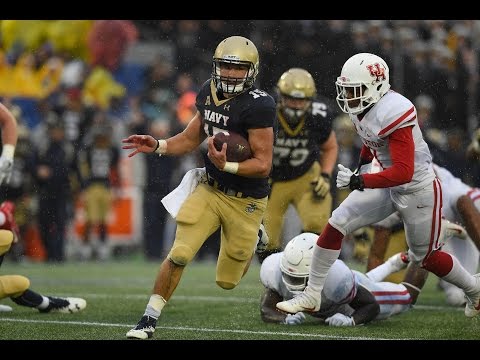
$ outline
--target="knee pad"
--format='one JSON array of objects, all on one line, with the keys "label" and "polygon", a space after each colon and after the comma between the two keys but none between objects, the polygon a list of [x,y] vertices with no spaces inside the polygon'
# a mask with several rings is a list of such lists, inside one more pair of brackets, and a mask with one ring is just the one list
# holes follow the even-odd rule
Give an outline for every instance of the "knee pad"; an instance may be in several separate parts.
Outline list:
[{"label": "knee pad", "polygon": [[30,283],[29,279],[23,276],[19,275],[6,275],[4,276],[0,276],[0,299],[4,297],[16,297],[22,294],[30,287]]},{"label": "knee pad", "polygon": [[194,255],[194,254],[191,248],[187,246],[183,245],[178,245],[180,246],[175,246],[173,247],[168,255],[169,260],[170,260],[175,264],[181,266],[186,266],[192,259]]},{"label": "knee pad", "polygon": [[13,233],[9,230],[5,230],[3,229],[1,230],[0,231],[0,255],[2,255],[6,253],[10,248],[13,241],[14,237]]},{"label": "knee pad", "polygon": [[217,285],[223,289],[228,290],[234,289],[235,288],[237,284],[235,284],[228,282],[220,281],[216,281]]}]

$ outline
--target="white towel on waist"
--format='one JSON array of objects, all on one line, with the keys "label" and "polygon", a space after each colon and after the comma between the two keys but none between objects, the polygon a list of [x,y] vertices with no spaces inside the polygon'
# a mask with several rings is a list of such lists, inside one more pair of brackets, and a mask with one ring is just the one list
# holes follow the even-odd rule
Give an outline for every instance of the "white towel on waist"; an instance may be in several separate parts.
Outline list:
[{"label": "white towel on waist", "polygon": [[175,219],[183,203],[188,196],[194,191],[197,186],[202,180],[206,178],[206,170],[203,166],[203,168],[195,168],[188,171],[184,176],[181,182],[177,187],[164,197],[161,201],[165,208],[170,214]]}]

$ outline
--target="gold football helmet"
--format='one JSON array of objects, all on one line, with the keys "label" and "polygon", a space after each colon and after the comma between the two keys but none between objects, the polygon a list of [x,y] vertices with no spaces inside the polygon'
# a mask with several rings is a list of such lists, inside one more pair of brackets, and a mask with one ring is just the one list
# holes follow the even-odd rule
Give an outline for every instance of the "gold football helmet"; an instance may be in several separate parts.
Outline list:
[{"label": "gold football helmet", "polygon": [[[252,86],[256,79],[259,69],[259,55],[256,47],[253,42],[246,38],[241,36],[231,36],[220,42],[215,51],[213,58],[212,78],[217,89],[229,94],[237,94],[246,90]],[[244,78],[221,77],[220,73],[220,63],[243,65],[249,68]]]},{"label": "gold football helmet", "polygon": [[311,74],[306,70],[299,68],[292,68],[283,73],[278,81],[277,86],[279,97],[279,107],[285,117],[289,120],[298,121],[310,108],[312,101],[316,95],[316,88],[314,80]]}]

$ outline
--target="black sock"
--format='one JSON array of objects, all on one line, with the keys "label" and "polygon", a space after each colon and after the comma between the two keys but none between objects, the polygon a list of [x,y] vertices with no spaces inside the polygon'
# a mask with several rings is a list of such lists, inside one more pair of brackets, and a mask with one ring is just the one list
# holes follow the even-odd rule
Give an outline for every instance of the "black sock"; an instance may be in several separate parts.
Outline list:
[{"label": "black sock", "polygon": [[23,293],[23,294],[15,298],[11,296],[12,302],[13,300],[16,304],[24,306],[37,308],[38,306],[42,304],[43,300],[43,299],[42,295],[28,289]]}]

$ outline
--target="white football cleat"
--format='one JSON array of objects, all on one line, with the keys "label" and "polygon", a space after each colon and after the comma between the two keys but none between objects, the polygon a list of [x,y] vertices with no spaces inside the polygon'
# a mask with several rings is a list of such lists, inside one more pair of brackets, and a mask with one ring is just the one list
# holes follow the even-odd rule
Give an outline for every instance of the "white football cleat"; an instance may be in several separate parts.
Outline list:
[{"label": "white football cleat", "polygon": [[465,229],[461,226],[455,223],[451,222],[446,219],[442,218],[441,223],[441,230],[440,234],[439,239],[440,242],[444,242],[453,237],[457,237],[461,239],[466,239],[467,237],[467,233]]},{"label": "white football cleat", "polygon": [[13,308],[7,305],[4,305],[0,304],[0,312],[8,312],[13,311]]},{"label": "white football cleat", "polygon": [[465,315],[468,317],[473,317],[479,314],[480,312],[480,273],[476,273],[478,274],[472,275],[476,278],[477,290],[474,294],[468,295],[465,294],[465,298],[467,302],[465,308]]},{"label": "white football cleat", "polygon": [[86,308],[86,300],[79,298],[72,297],[60,298],[48,296],[50,303],[46,309],[39,309],[40,312],[45,313],[53,312],[68,313],[73,313],[78,312]]},{"label": "white football cleat", "polygon": [[319,311],[320,307],[320,298],[316,299],[313,295],[307,293],[308,286],[304,291],[296,296],[289,300],[280,302],[276,304],[276,308],[286,313],[295,314],[299,312],[315,312]]}]

